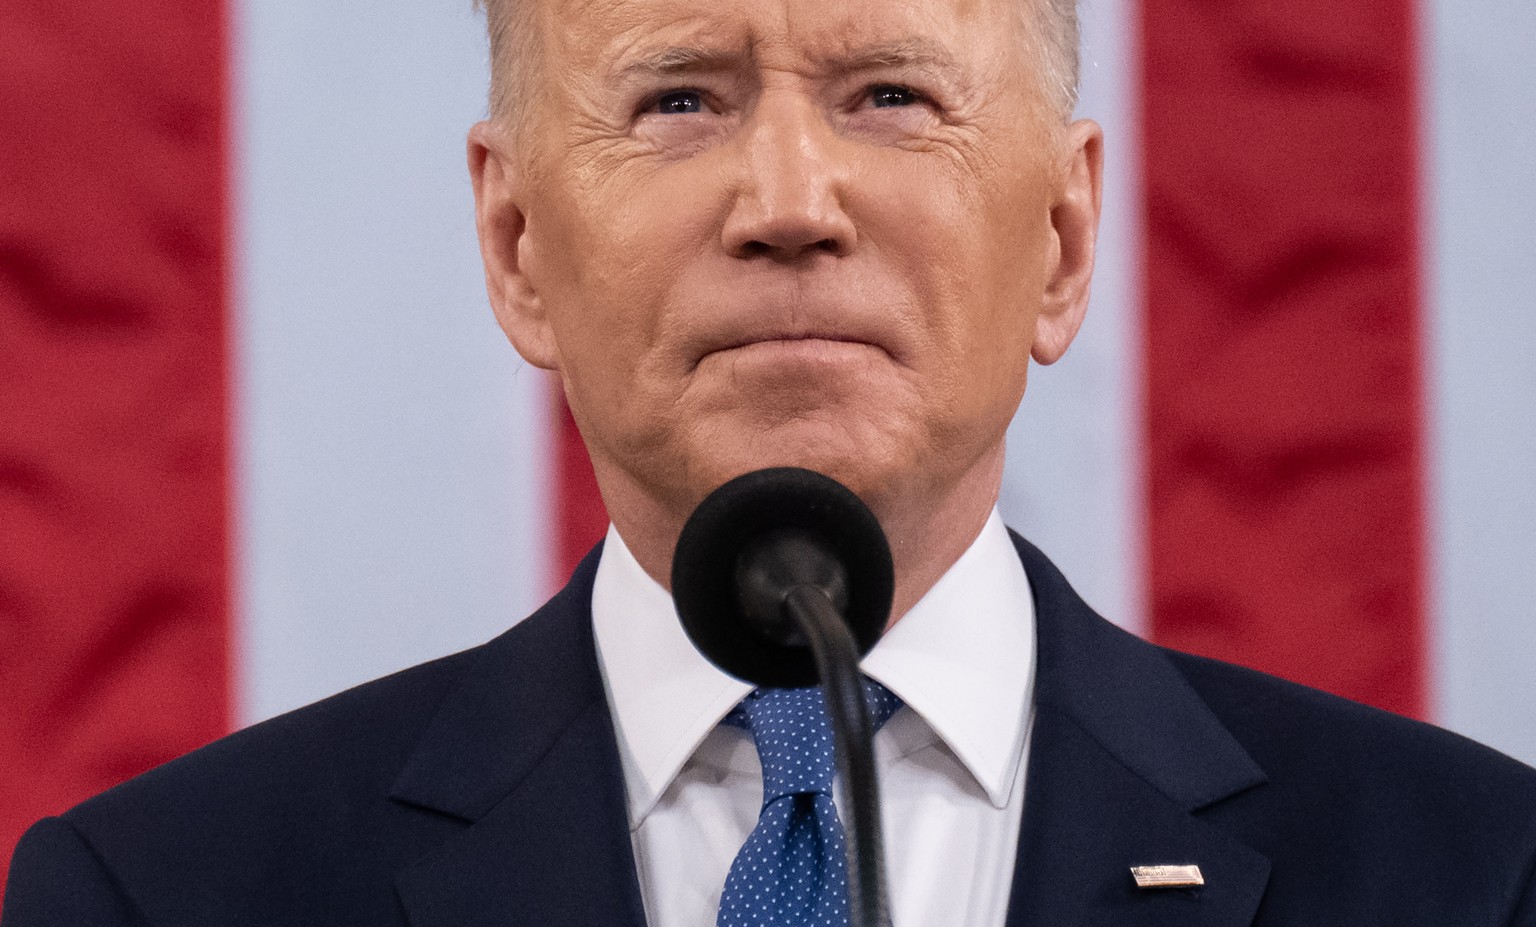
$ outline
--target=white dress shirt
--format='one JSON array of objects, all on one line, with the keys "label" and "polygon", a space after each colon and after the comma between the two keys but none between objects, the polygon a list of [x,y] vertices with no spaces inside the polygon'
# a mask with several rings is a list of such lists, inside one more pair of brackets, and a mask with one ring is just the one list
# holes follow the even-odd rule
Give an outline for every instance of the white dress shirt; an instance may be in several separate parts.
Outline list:
[{"label": "white dress shirt", "polygon": [[[861,666],[906,703],[875,736],[893,927],[1003,927],[1008,903],[1021,816],[1029,730],[1033,714],[1034,614],[1028,579],[995,510],[976,540],[942,578],[880,641]],[[599,660],[615,725],[628,798],[631,833],[643,899],[650,927],[713,927],[729,866],[757,821],[761,800],[761,772],[754,745],[745,731],[718,723],[752,688],[724,674],[698,654],[681,630],[670,595],[645,573],[611,526],[595,579],[592,607]]]}]

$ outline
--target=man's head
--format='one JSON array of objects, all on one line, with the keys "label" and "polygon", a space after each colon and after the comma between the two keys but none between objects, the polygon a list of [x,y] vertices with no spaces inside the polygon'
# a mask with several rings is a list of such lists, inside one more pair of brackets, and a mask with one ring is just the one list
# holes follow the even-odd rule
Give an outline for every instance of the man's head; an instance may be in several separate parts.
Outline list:
[{"label": "man's head", "polygon": [[[1040,29],[1050,16],[1022,16],[1015,0],[530,0],[512,28],[537,66],[515,80],[502,117],[476,127],[469,142],[478,218],[492,303],[507,334],[528,361],[559,372],[612,514],[632,546],[645,531],[668,553],[679,523],[706,492],[730,477],[764,466],[794,464],[827,472],[863,496],[892,533],[901,570],[904,543],[942,529],[973,537],[996,495],[1005,430],[1023,392],[1029,360],[1054,362],[1074,336],[1086,302],[1098,209],[1100,133],[1091,123],[1067,123],[1062,85],[1042,63]],[[653,574],[665,564],[636,550]]]}]

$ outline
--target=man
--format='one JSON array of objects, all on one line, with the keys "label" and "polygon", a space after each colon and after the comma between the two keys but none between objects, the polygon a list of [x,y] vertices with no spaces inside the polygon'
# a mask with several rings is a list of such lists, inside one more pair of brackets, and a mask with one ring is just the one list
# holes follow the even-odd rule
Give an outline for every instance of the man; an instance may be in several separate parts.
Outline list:
[{"label": "man", "polygon": [[[1160,651],[1094,617],[1039,552],[1007,535],[994,516],[1006,426],[1023,394],[1030,360],[1053,363],[1069,346],[1086,308],[1100,198],[1101,131],[1070,119],[1076,39],[1069,4],[1055,0],[710,0],[502,0],[490,9],[496,76],[492,119],[471,130],[469,155],[489,291],[499,322],[524,358],[558,373],[587,444],[615,528],[557,598],[492,644],[360,688],[236,735],[36,826],[18,849],[3,925],[408,924],[416,925],[800,923],[752,909],[739,884],[764,823],[765,740],[747,686],[714,672],[680,638],[664,588],[679,527],[704,494],[740,472],[786,463],[821,470],[853,488],[876,512],[892,542],[897,578],[893,625],[864,667],[901,702],[879,735],[894,924],[1038,925],[1079,924],[1536,924],[1536,772],[1451,735],[1229,666]],[[819,854],[818,892],[837,859]]]}]

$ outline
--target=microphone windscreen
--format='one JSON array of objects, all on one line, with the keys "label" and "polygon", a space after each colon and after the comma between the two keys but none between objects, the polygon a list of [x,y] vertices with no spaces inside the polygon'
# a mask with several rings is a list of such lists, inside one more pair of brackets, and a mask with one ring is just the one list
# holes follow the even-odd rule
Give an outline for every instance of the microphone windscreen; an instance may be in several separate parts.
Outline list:
[{"label": "microphone windscreen", "polygon": [[733,479],[710,494],[691,515],[679,538],[672,565],[672,591],[684,630],[700,652],[728,674],[764,687],[799,687],[817,684],[818,675],[812,653],[805,645],[787,641],[746,612],[737,580],[742,553],[769,536],[783,531],[813,537],[846,571],[847,602],[844,615],[861,658],[882,635],[889,616],[894,590],[894,571],[889,545],[876,517],[853,492],[826,475],[800,468],[784,467],[755,471]]}]

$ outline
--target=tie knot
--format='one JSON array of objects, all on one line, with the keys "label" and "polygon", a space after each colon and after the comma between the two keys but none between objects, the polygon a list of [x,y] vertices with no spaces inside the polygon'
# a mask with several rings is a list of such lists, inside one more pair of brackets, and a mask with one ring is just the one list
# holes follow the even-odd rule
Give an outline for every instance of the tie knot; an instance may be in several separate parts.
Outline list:
[{"label": "tie knot", "polygon": [[[726,722],[747,730],[753,737],[763,770],[764,805],[787,795],[810,793],[830,794],[835,770],[834,740],[821,688],[813,687],[791,689],[756,688],[727,718]],[[883,685],[866,677],[863,681],[864,696],[874,730],[878,730],[901,705],[900,700]]]}]

